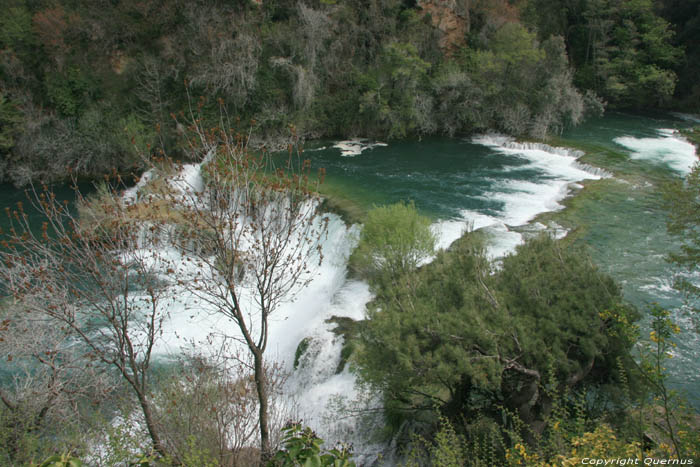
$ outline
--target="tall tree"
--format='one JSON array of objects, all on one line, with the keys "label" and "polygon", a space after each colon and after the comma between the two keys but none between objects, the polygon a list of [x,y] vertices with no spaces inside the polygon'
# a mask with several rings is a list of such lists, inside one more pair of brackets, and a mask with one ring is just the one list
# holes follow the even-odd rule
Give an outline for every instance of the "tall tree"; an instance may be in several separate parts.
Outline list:
[{"label": "tall tree", "polygon": [[[30,223],[30,218],[21,205],[14,211],[7,210],[10,227],[3,235],[0,253],[0,278],[9,294],[21,309],[36,320],[49,320],[85,347],[86,365],[92,361],[114,368],[136,397],[155,450],[164,457],[171,453],[157,423],[151,392],[152,353],[161,335],[162,326],[167,316],[168,295],[162,272],[172,267],[168,259],[159,255],[155,248],[142,248],[140,225],[146,219],[139,219],[137,213],[150,209],[147,203],[136,206],[122,203],[113,190],[107,189],[91,203],[90,212],[101,213],[102,217],[86,217],[79,220],[70,204],[60,202],[53,193],[46,189],[35,194],[34,208],[45,218],[40,228]],[[149,222],[155,229],[158,220],[150,218]]]},{"label": "tall tree", "polygon": [[417,288],[407,287],[406,281],[393,284],[393,293],[380,292],[371,307],[363,332],[363,349],[359,357],[362,376],[384,390],[387,407],[395,413],[411,413],[415,420],[422,414],[432,414],[436,405],[443,414],[457,420],[483,408],[487,412],[502,404],[514,411],[527,426],[529,435],[541,432],[551,402],[541,388],[548,371],[552,370],[562,389],[571,388],[587,380],[609,381],[618,356],[625,357],[633,341],[633,335],[624,333],[625,325],[635,319],[635,311],[623,304],[620,290],[612,279],[598,271],[581,252],[564,248],[547,237],[533,240],[518,248],[517,253],[505,258],[499,271],[492,270],[473,234],[453,245],[449,252],[441,252],[434,262],[415,272]]},{"label": "tall tree", "polygon": [[203,187],[192,186],[179,193],[167,193],[164,198],[179,212],[181,230],[186,241],[179,242],[182,252],[197,265],[197,273],[182,279],[191,293],[219,313],[235,323],[240,333],[231,337],[242,343],[252,356],[254,377],[259,406],[260,443],[263,461],[271,455],[269,408],[269,385],[264,354],[268,344],[270,316],[313,278],[314,265],[323,260],[320,242],[327,228],[328,218],[321,215],[315,185],[309,174],[309,160],[301,160],[290,144],[288,159],[277,164],[269,153],[257,153],[247,150],[248,137],[232,133],[226,120],[213,130],[204,129],[195,118],[193,126],[192,151],[208,155],[201,169],[205,183]]}]

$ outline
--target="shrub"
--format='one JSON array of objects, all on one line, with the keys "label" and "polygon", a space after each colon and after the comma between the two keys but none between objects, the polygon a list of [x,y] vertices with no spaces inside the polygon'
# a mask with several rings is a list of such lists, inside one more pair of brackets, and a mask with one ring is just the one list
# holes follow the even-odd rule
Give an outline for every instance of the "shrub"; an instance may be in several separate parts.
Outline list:
[{"label": "shrub", "polygon": [[430,228],[430,220],[419,214],[413,203],[405,203],[401,202],[393,205],[376,207],[368,212],[366,221],[360,236],[360,242],[350,259],[351,267],[361,275],[371,280],[395,279],[416,268],[434,252],[436,239]]}]

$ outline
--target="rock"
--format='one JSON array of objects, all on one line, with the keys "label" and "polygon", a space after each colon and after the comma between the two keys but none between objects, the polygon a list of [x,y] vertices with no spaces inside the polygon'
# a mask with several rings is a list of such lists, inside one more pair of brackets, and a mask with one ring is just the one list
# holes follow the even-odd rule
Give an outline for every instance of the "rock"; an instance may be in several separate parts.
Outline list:
[{"label": "rock", "polygon": [[430,14],[432,23],[441,33],[441,37],[439,41],[439,46],[446,55],[450,55],[458,49],[466,45],[466,36],[469,31],[469,0],[422,0],[417,3],[422,8],[424,15]]}]

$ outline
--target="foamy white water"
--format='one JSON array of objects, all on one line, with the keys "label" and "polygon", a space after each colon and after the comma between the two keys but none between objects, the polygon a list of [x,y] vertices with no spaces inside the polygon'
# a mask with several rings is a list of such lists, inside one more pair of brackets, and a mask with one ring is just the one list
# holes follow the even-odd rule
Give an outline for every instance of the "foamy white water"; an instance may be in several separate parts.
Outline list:
[{"label": "foamy white water", "polygon": [[[356,377],[346,368],[337,372],[344,338],[332,332],[334,325],[326,321],[335,316],[360,320],[365,318],[365,307],[372,297],[367,283],[347,280],[347,260],[359,237],[357,226],[348,227],[337,215],[329,214],[328,230],[321,243],[324,260],[321,265],[312,271],[310,284],[295,294],[293,300],[282,303],[269,318],[269,342],[266,354],[268,364],[275,363],[290,375],[283,389],[282,402],[290,401],[301,411],[296,415],[331,444],[337,441],[350,442],[362,447],[359,458],[376,456],[384,446],[368,443],[363,431],[359,429],[356,417],[340,414],[334,409],[340,400],[351,405],[362,399],[356,387]],[[208,304],[201,301],[184,285],[172,284],[167,294],[171,299],[167,306],[168,316],[163,325],[162,335],[153,351],[154,357],[163,360],[178,356],[194,347],[204,355],[216,355],[227,336],[231,352],[240,351],[244,356],[248,351],[241,342],[231,342],[230,338],[241,338],[240,330],[234,322]],[[156,250],[144,249],[142,254],[151,255],[153,267],[163,272],[163,278],[168,280],[167,269],[175,269],[177,277],[215,280],[215,274],[174,248],[165,246]],[[200,164],[184,165],[166,180],[169,187],[186,199],[203,188],[200,173]],[[252,291],[242,290],[241,297],[244,309],[248,310],[249,324],[258,322],[258,311]],[[136,202],[142,195],[138,191],[157,175],[148,171],[136,186],[125,192],[125,202]],[[305,338],[309,344],[301,359],[298,369],[294,369],[295,354],[298,346]],[[381,401],[364,399],[364,403],[379,409]]]},{"label": "foamy white water", "polygon": [[342,156],[349,157],[360,155],[363,151],[377,147],[387,146],[387,143],[377,142],[371,142],[364,140],[344,140],[346,141],[341,141],[333,145],[334,148],[340,149]]},{"label": "foamy white water", "polygon": [[695,146],[683,138],[676,130],[670,129],[657,129],[659,137],[638,138],[630,136],[626,136],[615,138],[614,142],[626,148],[631,152],[630,157],[631,159],[648,161],[657,164],[667,166],[683,175],[687,175],[698,161]]},{"label": "foamy white water", "polygon": [[700,115],[695,114],[691,114],[679,112],[670,112],[670,114],[682,120],[691,122],[696,123],[700,123]]},{"label": "foamy white water", "polygon": [[[544,181],[536,182],[508,179],[494,180],[493,189],[483,196],[489,200],[495,200],[503,204],[499,215],[491,215],[469,210],[462,210],[461,219],[440,220],[431,227],[438,237],[437,248],[446,248],[467,230],[481,230],[487,233],[490,240],[487,245],[487,255],[491,258],[498,258],[513,252],[524,241],[523,234],[512,228],[529,224],[536,216],[542,213],[563,209],[562,200],[581,187],[578,182],[585,180],[594,180],[613,176],[606,171],[578,162],[578,158],[582,156],[583,152],[536,143],[519,143],[506,136],[493,134],[477,136],[471,142],[489,147],[499,153],[512,155],[524,159],[528,163],[513,170],[531,169],[544,174]],[[561,238],[567,232],[559,226],[553,226],[549,229],[555,235]]]},{"label": "foamy white water", "polygon": [[[290,301],[282,304],[270,318],[267,360],[276,362],[290,375],[284,387],[284,397],[293,399],[300,410],[299,416],[323,438],[331,443],[341,440],[355,444],[359,461],[374,459],[386,446],[370,443],[358,418],[335,410],[340,405],[377,409],[376,417],[380,417],[381,400],[363,393],[357,388],[355,375],[346,367],[338,373],[343,339],[331,331],[335,325],[326,321],[335,316],[360,320],[365,318],[365,307],[372,297],[367,283],[347,279],[347,260],[358,239],[358,226],[347,228],[339,216],[329,215],[329,229],[321,247],[325,260],[313,273],[312,281]],[[495,181],[493,188],[486,196],[503,204],[500,215],[494,215],[468,210],[461,211],[461,218],[440,221],[431,226],[438,238],[438,248],[446,248],[468,230],[482,230],[489,235],[488,255],[493,258],[501,257],[513,251],[523,240],[522,229],[514,230],[516,226],[528,225],[539,213],[563,208],[560,202],[580,180],[600,178],[607,175],[576,163],[577,155],[563,149],[540,145],[519,145],[506,137],[480,137],[477,141],[505,154],[511,154],[527,160],[525,167],[546,174],[545,181],[538,183],[505,179]],[[167,359],[180,354],[194,345],[205,354],[218,352],[223,336],[240,336],[240,331],[235,323],[199,300],[184,287],[173,285],[169,294],[173,299],[168,320],[164,324],[163,337],[154,352],[158,358]],[[168,180],[168,187],[186,196],[202,190],[199,163],[184,166]],[[212,271],[204,271],[174,249],[163,248],[156,253],[165,266],[175,265],[179,276],[202,274],[208,280],[215,280]],[[125,200],[132,202],[139,198],[139,190],[155,175],[146,173],[137,186],[125,192]],[[250,322],[255,322],[257,308],[250,293],[243,293],[242,300],[249,311]],[[359,143],[338,148],[359,154],[374,145]],[[308,346],[294,370],[295,353],[302,340],[307,340]],[[547,228],[541,224],[532,226],[536,230]]]}]

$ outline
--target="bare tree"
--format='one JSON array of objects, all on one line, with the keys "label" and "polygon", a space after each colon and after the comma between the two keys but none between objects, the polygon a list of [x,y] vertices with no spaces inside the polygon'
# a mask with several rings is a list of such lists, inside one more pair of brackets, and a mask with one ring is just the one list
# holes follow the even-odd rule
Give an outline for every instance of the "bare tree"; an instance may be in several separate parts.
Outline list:
[{"label": "bare tree", "polygon": [[99,402],[113,390],[114,380],[98,366],[85,361],[82,350],[68,330],[49,317],[26,313],[23,303],[9,299],[2,302],[2,319],[0,323],[0,355],[4,356],[3,369],[4,375],[0,382],[0,405],[7,416],[3,421],[3,447],[0,462],[18,463],[23,461],[23,439],[40,433],[47,425],[59,425],[63,427],[62,433],[68,433],[82,422],[78,406],[81,401]]},{"label": "bare tree", "polygon": [[[161,413],[161,422],[174,449],[182,459],[186,456],[178,450],[186,451],[194,438],[198,450],[222,466],[256,465],[261,454],[254,448],[258,433],[257,413],[258,409],[258,398],[250,364],[251,358],[248,351],[230,345],[231,341],[225,341],[214,355],[206,355],[194,348],[182,360],[174,377],[165,382],[160,392],[159,406],[166,407]],[[283,425],[289,420],[294,418],[294,404],[287,398],[282,397],[281,390],[287,377],[278,365],[267,365],[266,370],[269,392],[275,396],[271,398],[270,415],[272,431],[271,445],[275,448],[280,442],[273,434],[280,433]],[[217,346],[212,340],[209,345]]]},{"label": "bare tree", "polygon": [[311,280],[314,263],[320,264],[323,259],[320,242],[327,229],[328,219],[318,212],[318,196],[308,174],[310,163],[290,148],[287,159],[277,166],[274,157],[266,153],[254,153],[248,150],[246,136],[232,134],[222,120],[220,127],[210,131],[204,130],[194,118],[192,149],[202,150],[209,155],[201,169],[206,188],[189,190],[171,197],[171,202],[180,208],[188,241],[179,242],[186,255],[194,259],[198,271],[185,282],[189,290],[204,303],[236,324],[240,334],[233,337],[243,344],[252,357],[252,366],[259,407],[260,443],[263,459],[271,454],[269,410],[269,385],[264,354],[268,344],[269,319],[283,301],[289,300]]},{"label": "bare tree", "polygon": [[[139,205],[122,203],[111,189],[106,189],[97,200],[92,201],[90,212],[101,211],[102,215],[86,216],[79,222],[67,202],[61,204],[48,189],[34,193],[35,207],[45,218],[41,228],[30,225],[29,217],[20,206],[14,211],[7,210],[11,226],[4,236],[0,253],[0,279],[12,297],[33,320],[49,320],[82,343],[89,359],[115,369],[132,390],[137,399],[155,450],[162,456],[168,455],[168,449],[156,424],[150,386],[152,353],[166,318],[167,289],[164,285],[171,264],[152,247],[141,248],[140,239],[144,220],[138,218],[151,208],[148,199]],[[160,221],[149,215],[149,222],[153,230]]]},{"label": "bare tree", "polygon": [[149,123],[154,127],[163,125],[166,117],[166,110],[169,103],[163,92],[164,82],[168,77],[168,74],[163,72],[162,68],[156,59],[151,56],[144,56],[140,61],[140,73],[135,77],[138,84],[135,93],[141,102],[145,104],[147,108],[141,111],[140,115],[143,120]]},{"label": "bare tree", "polygon": [[330,17],[324,12],[307,6],[303,3],[299,2],[297,5],[297,9],[304,38],[304,55],[312,72],[316,67],[316,61],[325,40],[329,38],[332,34],[334,24]]},{"label": "bare tree", "polygon": [[260,35],[247,24],[245,15],[222,7],[201,8],[193,4],[182,11],[188,18],[192,28],[188,32],[188,47],[198,64],[196,71],[190,78],[191,84],[205,86],[212,94],[221,93],[234,97],[237,107],[243,107],[254,89],[262,50]]}]

